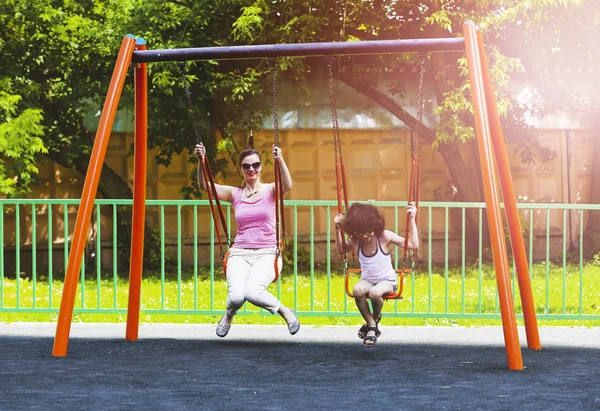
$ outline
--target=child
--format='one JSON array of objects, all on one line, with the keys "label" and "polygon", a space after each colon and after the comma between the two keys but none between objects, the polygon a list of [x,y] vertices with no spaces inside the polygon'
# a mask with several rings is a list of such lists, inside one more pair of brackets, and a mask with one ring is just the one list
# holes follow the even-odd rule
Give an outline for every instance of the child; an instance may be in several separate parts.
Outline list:
[{"label": "child", "polygon": [[[381,311],[384,303],[383,295],[396,292],[398,287],[396,274],[392,264],[391,255],[391,246],[404,247],[405,239],[393,232],[385,229],[385,220],[376,207],[370,204],[360,203],[355,203],[348,208],[347,215],[339,214],[334,217],[336,232],[336,246],[339,253],[343,255],[343,239],[340,230],[341,226],[350,237],[346,243],[346,252],[356,248],[362,271],[361,280],[354,286],[353,293],[358,308],[366,323],[360,329],[358,335],[366,346],[374,346],[381,333],[377,327],[382,315]],[[417,249],[419,245],[416,223],[415,219],[417,210],[414,204],[410,203],[407,208],[410,224],[409,248]],[[371,312],[367,298],[370,298],[373,312]]]}]

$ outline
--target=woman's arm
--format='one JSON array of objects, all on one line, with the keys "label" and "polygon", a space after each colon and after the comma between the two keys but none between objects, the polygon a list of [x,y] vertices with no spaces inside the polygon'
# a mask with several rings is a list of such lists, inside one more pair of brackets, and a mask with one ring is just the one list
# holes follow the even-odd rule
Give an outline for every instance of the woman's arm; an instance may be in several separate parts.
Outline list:
[{"label": "woman's arm", "polygon": [[283,158],[281,148],[274,145],[273,148],[273,158],[279,165],[281,173],[281,182],[283,191],[285,195],[291,191],[292,187],[292,180],[291,175],[287,166]]},{"label": "woman's arm", "polygon": [[[197,158],[198,158],[197,175],[198,184],[200,189],[207,191],[208,184],[205,180],[202,171],[202,165],[201,163],[206,153],[205,148],[201,142],[195,146],[194,152]],[[215,186],[217,193],[218,199],[223,201],[227,201],[231,202],[233,197],[232,192],[234,188],[230,186],[217,184],[215,182]]]}]

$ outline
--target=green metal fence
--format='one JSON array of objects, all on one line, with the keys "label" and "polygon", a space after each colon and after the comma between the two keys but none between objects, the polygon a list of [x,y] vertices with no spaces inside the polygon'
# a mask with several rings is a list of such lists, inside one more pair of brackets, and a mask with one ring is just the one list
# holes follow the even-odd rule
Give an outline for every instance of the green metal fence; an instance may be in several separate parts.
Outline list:
[{"label": "green metal fence", "polygon": [[[500,318],[495,277],[489,251],[485,245],[485,203],[446,203],[424,202],[419,206],[420,248],[417,269],[405,279],[404,299],[388,302],[385,307],[386,316],[424,318]],[[220,314],[224,308],[226,289],[207,201],[149,200],[147,204],[147,225],[151,230],[142,288],[142,310],[149,314]],[[57,312],[60,305],[63,278],[68,258],[69,240],[79,200],[30,199],[12,200],[2,199],[0,203],[0,312]],[[584,256],[586,226],[591,214],[600,212],[600,205],[576,205],[523,203],[519,205],[528,253],[530,274],[538,319],[600,319],[600,262],[597,255]],[[286,263],[279,281],[269,289],[302,316],[354,317],[359,315],[353,301],[345,295],[342,260],[335,250],[331,223],[338,207],[334,201],[291,201],[286,201],[287,237]],[[96,313],[122,313],[126,311],[128,284],[127,239],[131,235],[125,228],[132,204],[132,200],[97,200],[90,229],[90,240],[82,263],[75,312]],[[403,234],[405,202],[383,202],[371,202],[380,208],[386,217],[388,228]],[[518,314],[521,308],[514,268],[512,278],[513,294]],[[246,304],[241,314],[267,314]],[[394,252],[394,262],[398,268],[403,265],[402,250]],[[233,217],[230,208],[225,204],[230,227]]]}]

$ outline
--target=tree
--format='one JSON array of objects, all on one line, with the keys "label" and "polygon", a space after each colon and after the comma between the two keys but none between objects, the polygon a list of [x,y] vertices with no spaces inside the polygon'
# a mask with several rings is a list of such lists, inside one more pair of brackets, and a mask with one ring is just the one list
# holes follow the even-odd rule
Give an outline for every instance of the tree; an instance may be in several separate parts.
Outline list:
[{"label": "tree", "polygon": [[40,137],[44,133],[41,124],[42,117],[39,110],[27,109],[20,113],[16,113],[16,104],[21,97],[17,95],[11,95],[3,90],[0,94],[0,106],[4,111],[0,117],[5,118],[0,125],[0,195],[8,197],[15,197],[23,195],[29,191],[29,185],[38,171],[36,164],[36,154],[47,152]]},{"label": "tree", "polygon": [[[9,197],[21,196],[29,191],[29,186],[38,170],[36,166],[38,154],[47,152],[40,137],[43,135],[42,116],[41,110],[34,108],[26,108],[18,107],[23,97],[15,92],[13,79],[1,70],[0,81],[0,196]],[[0,51],[2,55],[9,53],[16,40],[23,36],[22,27],[11,25],[7,16],[0,12]]]},{"label": "tree", "polygon": [[[89,153],[91,144],[88,134],[82,126],[81,111],[103,100],[118,45],[124,33],[130,32],[144,38],[155,48],[219,46],[236,44],[283,43],[323,41],[342,41],[451,36],[461,32],[463,21],[472,19],[480,23],[485,31],[493,66],[493,74],[499,89],[507,84],[510,72],[520,68],[518,60],[504,57],[494,44],[505,38],[508,25],[521,20],[529,26],[539,25],[557,5],[576,2],[538,0],[529,2],[468,0],[447,3],[434,1],[410,2],[305,0],[265,2],[261,0],[180,1],[166,2],[133,0],[96,3],[81,0],[68,2],[56,9],[49,0],[10,0],[3,5],[2,14],[5,25],[31,34],[32,41],[23,37],[6,42],[10,47],[2,63],[10,77],[19,80],[15,87],[23,92],[21,107],[40,109],[44,116],[44,139],[52,158],[66,165],[78,167],[79,153]],[[228,140],[235,131],[259,128],[265,110],[263,94],[267,90],[269,66],[265,61],[208,61],[188,64],[188,75],[197,107],[202,114],[201,127],[210,147],[216,131]],[[443,156],[459,189],[459,197],[469,200],[481,198],[464,183],[464,167],[452,144],[456,141],[468,141],[474,134],[469,122],[470,108],[464,60],[460,54],[442,53],[430,56],[427,82],[434,85],[438,97],[440,124],[436,130],[423,129],[425,141],[436,145]],[[162,114],[151,117],[150,146],[160,148],[158,161],[168,166],[172,155],[192,147],[195,139],[182,97],[180,67],[175,64],[151,65],[150,111]],[[403,89],[379,90],[380,80],[391,75],[400,76],[415,65],[415,55],[371,56],[341,59],[336,76],[383,105],[413,129],[417,121],[388,97]],[[277,68],[293,81],[304,85],[323,70],[306,59],[281,59]],[[500,106],[505,114],[510,100],[501,92]],[[183,130],[174,137],[173,129]],[[231,141],[221,146],[236,146]]]},{"label": "tree", "polygon": [[[142,36],[149,39],[154,48],[243,44],[261,44],[433,37],[447,37],[461,31],[464,20],[472,19],[481,23],[491,44],[488,53],[492,60],[493,74],[499,89],[499,105],[508,122],[519,121],[518,116],[509,110],[510,100],[502,90],[508,82],[510,73],[521,68],[518,59],[504,57],[495,45],[506,36],[506,26],[521,19],[533,26],[540,23],[556,5],[572,3],[542,0],[530,2],[481,1],[441,2],[323,1],[278,1],[269,3],[258,1],[184,2],[170,3],[170,14],[182,18],[177,27],[169,18],[167,36],[153,37],[152,33],[142,32]],[[259,127],[263,90],[268,90],[268,64],[264,61],[202,62],[191,68],[190,81],[199,80],[194,91],[202,111],[215,114],[204,126],[209,139],[217,129],[223,138],[221,146],[236,149],[232,132]],[[473,133],[471,107],[464,59],[461,54],[441,53],[432,56],[428,63],[427,82],[434,85],[439,106],[435,113],[441,118],[436,131],[421,127],[425,141],[436,146],[445,161],[460,198],[469,201],[482,199],[478,186],[469,183],[469,174],[455,143],[472,141]],[[341,58],[336,77],[383,106],[412,128],[416,128],[417,120],[393,100],[393,94],[404,92],[400,86],[392,86],[389,91],[380,89],[383,80],[401,77],[417,64],[415,55],[366,57]],[[309,59],[280,59],[278,68],[289,80],[305,87],[313,78],[324,75],[322,64],[316,65]],[[175,87],[179,87],[175,66],[166,64],[153,68],[158,97],[164,102],[165,94],[176,97]],[[161,137],[161,160],[168,164],[171,153],[190,146],[194,143],[180,138],[165,145]],[[167,105],[176,108],[167,112],[171,120],[182,117],[181,100],[177,97]],[[147,22],[156,11],[153,7],[146,7],[141,18]],[[155,106],[165,116],[164,105]],[[164,123],[153,126],[165,128]]]},{"label": "tree", "polygon": [[[518,75],[531,86],[535,93],[533,98],[538,104],[522,107],[534,116],[540,117],[566,114],[581,125],[597,134],[599,129],[600,99],[597,84],[597,75],[600,70],[600,46],[596,40],[600,34],[600,2],[596,0],[585,0],[577,7],[562,8],[555,10],[551,19],[546,19],[538,25],[530,26],[513,24],[509,29],[514,33],[512,41],[506,40],[503,45],[503,49],[508,50],[521,59],[526,70]],[[584,234],[584,251],[587,259],[600,250],[600,214],[591,211]],[[592,177],[590,203],[600,204],[600,191],[593,189],[600,184],[600,141],[596,137],[593,148]],[[520,152],[525,161],[544,160],[544,156],[553,155],[533,138],[523,141]],[[521,40],[525,42],[527,47],[520,45]]]},{"label": "tree", "polygon": [[[17,184],[14,188],[3,184],[0,189],[10,189],[15,196],[24,193],[37,170],[35,164],[50,159],[67,168],[74,169],[86,175],[93,141],[83,123],[84,113],[100,107],[106,92],[125,25],[129,20],[131,2],[110,0],[106,2],[78,1],[55,2],[48,0],[8,0],[0,3],[0,49],[2,53],[0,72],[5,77],[0,79],[0,149],[3,155],[11,153],[10,168],[0,169],[6,176],[3,181],[14,180]],[[106,198],[131,198],[132,192],[127,182],[105,164],[98,191]],[[119,209],[120,235],[130,230],[130,210]],[[128,247],[124,246],[121,258],[126,260]],[[119,240],[129,242],[128,235]],[[147,239],[153,235],[149,229]]]},{"label": "tree", "polygon": [[[16,36],[7,42],[5,58],[0,63],[14,82],[15,94],[22,95],[17,112],[30,108],[41,111],[44,143],[52,160],[85,173],[92,142],[82,123],[82,112],[103,101],[118,47],[125,32],[147,39],[152,48],[198,47],[235,45],[460,36],[464,20],[471,19],[479,23],[484,31],[500,108],[507,130],[522,131],[520,113],[511,108],[511,99],[505,88],[512,72],[523,68],[518,59],[501,54],[500,49],[518,26],[530,33],[552,18],[552,13],[565,12],[565,6],[578,4],[578,0],[486,1],[482,0],[399,2],[376,0],[307,0],[266,2],[262,0],[183,0],[171,1],[111,0],[101,3],[84,0],[72,0],[57,7],[49,0],[11,0],[1,5],[3,23],[8,27],[29,34],[31,40]],[[200,118],[201,136],[211,154],[220,149],[235,154],[238,146],[233,133],[259,129],[267,109],[265,95],[269,93],[270,66],[266,60],[208,61],[189,63],[185,67]],[[470,201],[483,199],[477,185],[473,183],[456,143],[473,142],[472,110],[464,56],[460,53],[437,53],[428,57],[426,82],[433,86],[437,96],[439,124],[435,130],[420,126],[424,140],[436,147],[444,159],[460,199]],[[180,64],[150,64],[149,112],[150,124],[149,148],[158,148],[157,162],[168,166],[173,155],[191,149],[196,141],[183,96]],[[341,57],[334,73],[337,78],[384,107],[412,128],[417,128],[417,120],[393,100],[395,94],[404,92],[399,82],[382,90],[383,80],[400,79],[416,65],[419,56],[409,55]],[[303,91],[313,79],[324,75],[324,67],[310,59],[289,58],[277,60],[277,71]],[[127,183],[105,166],[99,190],[106,197],[131,197],[131,192]],[[124,95],[125,103],[131,103],[131,85]],[[212,168],[225,173],[224,163]]]},{"label": "tree", "polygon": [[[352,1],[315,1],[283,1],[268,3],[261,1],[248,2],[233,25],[227,44],[261,44],[332,41],[347,41],[383,39],[448,37],[462,32],[462,24],[469,19],[479,22],[485,32],[493,78],[498,91],[498,102],[506,132],[524,134],[528,131],[518,107],[511,106],[511,99],[506,89],[512,72],[524,69],[518,59],[503,55],[499,48],[512,33],[513,26],[523,23],[532,31],[562,6],[578,4],[576,1],[472,1],[446,2],[428,1],[414,2]],[[474,149],[474,132],[465,57],[460,53],[439,53],[429,57],[426,82],[432,84],[437,96],[439,124],[435,131],[419,124],[416,118],[394,101],[394,94],[404,92],[398,80],[417,65],[418,57],[413,55],[389,56],[363,56],[340,58],[335,73],[336,77],[386,109],[414,130],[420,129],[424,140],[435,147],[444,159],[459,198],[465,201],[483,200],[480,184],[472,184],[472,177],[456,143],[470,143]],[[229,62],[219,68],[227,68],[234,85],[243,84],[241,97],[255,96],[259,84],[266,82],[267,65],[262,62]],[[289,80],[302,86],[319,76],[324,76],[324,67],[310,59],[280,59],[279,68]],[[223,130],[240,130],[237,119],[225,116]],[[468,213],[468,232],[475,232],[477,215]],[[197,34],[192,30],[186,33],[190,44],[197,44]],[[385,90],[380,86],[390,79],[396,79],[396,83]],[[231,133],[221,133],[225,141],[231,140]]]},{"label": "tree", "polygon": [[[0,63],[0,72],[6,73],[14,94],[20,97],[12,110],[29,115],[30,120],[34,114],[38,127],[23,128],[20,132],[36,131],[35,136],[42,139],[46,150],[37,149],[35,163],[45,159],[38,154],[47,153],[48,157],[67,168],[73,168],[85,174],[92,142],[89,134],[83,125],[83,114],[93,101],[100,102],[105,93],[122,34],[112,32],[111,27],[119,27],[122,15],[127,15],[128,2],[115,2],[99,3],[71,1],[55,6],[55,2],[47,0],[7,0],[0,5],[0,20],[4,26],[2,31],[3,57]],[[131,191],[125,181],[105,166],[99,191],[106,197],[131,197]],[[30,145],[32,150],[42,145],[38,143]]]}]

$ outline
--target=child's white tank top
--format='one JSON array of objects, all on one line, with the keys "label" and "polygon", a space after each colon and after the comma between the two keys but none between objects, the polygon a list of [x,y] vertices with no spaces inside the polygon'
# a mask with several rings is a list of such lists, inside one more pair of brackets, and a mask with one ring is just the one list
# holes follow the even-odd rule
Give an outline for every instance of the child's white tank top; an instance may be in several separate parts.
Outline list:
[{"label": "child's white tank top", "polygon": [[362,250],[360,240],[358,246],[358,256],[362,271],[361,279],[374,283],[386,280],[396,280],[396,276],[395,271],[392,265],[391,257],[391,253],[386,253],[382,250],[379,237],[376,239],[377,243],[377,248],[375,254],[371,256],[367,256],[362,253]]}]

